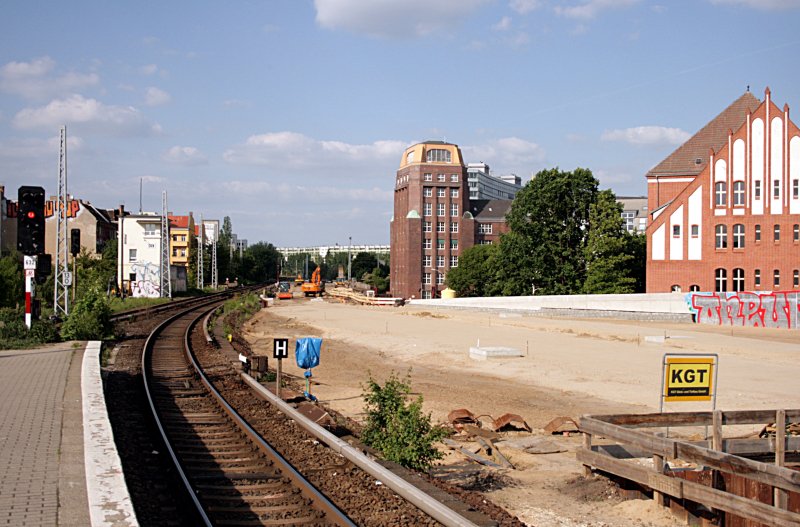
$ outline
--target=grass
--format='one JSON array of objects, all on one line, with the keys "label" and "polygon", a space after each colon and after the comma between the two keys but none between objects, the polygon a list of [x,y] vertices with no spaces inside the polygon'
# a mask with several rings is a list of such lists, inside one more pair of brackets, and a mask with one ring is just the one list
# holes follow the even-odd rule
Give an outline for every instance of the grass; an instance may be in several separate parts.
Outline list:
[{"label": "grass", "polygon": [[169,302],[170,298],[137,298],[129,297],[124,300],[114,297],[109,303],[112,313],[116,313],[132,309],[143,307],[147,307]]}]

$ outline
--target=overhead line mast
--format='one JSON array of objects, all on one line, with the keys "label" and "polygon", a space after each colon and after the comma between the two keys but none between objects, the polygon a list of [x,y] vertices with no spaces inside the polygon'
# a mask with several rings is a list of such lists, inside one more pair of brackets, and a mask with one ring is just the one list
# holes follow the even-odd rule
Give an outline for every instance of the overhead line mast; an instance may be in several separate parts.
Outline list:
[{"label": "overhead line mast", "polygon": [[58,176],[58,192],[54,208],[54,212],[56,216],[56,237],[54,289],[54,315],[66,317],[69,313],[69,278],[75,278],[69,276],[67,235],[68,228],[67,205],[68,196],[67,191],[67,137],[66,126],[62,126],[60,130],[60,146]]}]

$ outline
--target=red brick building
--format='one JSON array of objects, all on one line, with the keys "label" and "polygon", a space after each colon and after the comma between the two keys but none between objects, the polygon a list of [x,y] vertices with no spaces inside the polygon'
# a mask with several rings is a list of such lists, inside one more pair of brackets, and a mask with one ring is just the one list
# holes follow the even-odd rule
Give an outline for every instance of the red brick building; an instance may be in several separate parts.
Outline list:
[{"label": "red brick building", "polygon": [[649,209],[653,217],[647,228],[647,292],[688,291],[762,291],[800,289],[800,130],[790,119],[788,106],[780,108],[773,103],[768,88],[763,103],[748,92],[735,101],[712,121],[647,174]]}]

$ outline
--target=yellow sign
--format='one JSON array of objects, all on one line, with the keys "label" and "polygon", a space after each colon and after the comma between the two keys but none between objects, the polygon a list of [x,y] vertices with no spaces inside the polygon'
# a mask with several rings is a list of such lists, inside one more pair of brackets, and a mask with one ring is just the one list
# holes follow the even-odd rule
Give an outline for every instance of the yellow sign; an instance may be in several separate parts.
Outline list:
[{"label": "yellow sign", "polygon": [[713,393],[713,378],[715,361],[714,357],[667,357],[664,365],[665,369],[664,401],[704,401],[711,400]]}]

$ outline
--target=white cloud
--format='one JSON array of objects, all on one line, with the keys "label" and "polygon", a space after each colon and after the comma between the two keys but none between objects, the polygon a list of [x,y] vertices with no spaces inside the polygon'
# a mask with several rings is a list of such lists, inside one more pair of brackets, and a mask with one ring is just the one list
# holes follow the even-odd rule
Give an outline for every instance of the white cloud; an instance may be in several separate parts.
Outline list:
[{"label": "white cloud", "polygon": [[[46,158],[57,159],[60,146],[60,135],[45,139],[30,138],[20,139],[12,139],[6,142],[0,142],[0,159],[37,159]],[[81,150],[84,146],[84,142],[82,138],[68,134],[67,141],[68,152],[73,152]]]},{"label": "white cloud", "polygon": [[250,136],[243,145],[235,145],[224,152],[223,157],[226,161],[233,164],[274,166],[277,170],[292,169],[310,169],[317,171],[321,169],[350,171],[355,170],[367,170],[374,174],[376,164],[386,168],[377,168],[378,171],[396,169],[399,162],[399,157],[406,146],[406,142],[387,140],[364,145],[358,145],[337,141],[327,141],[317,140],[299,133],[285,131]]},{"label": "white cloud", "polygon": [[161,156],[166,162],[188,166],[194,166],[203,165],[208,163],[206,156],[201,153],[197,148],[185,146],[173,146]]},{"label": "white cloud", "polygon": [[158,66],[155,64],[150,64],[143,66],[140,68],[140,72],[144,75],[146,76],[150,76],[155,75],[158,71]]},{"label": "white cloud", "polygon": [[586,20],[593,19],[603,11],[614,9],[629,7],[637,3],[640,0],[584,0],[581,4],[567,7],[557,6],[555,8],[556,14],[569,18],[574,18]]},{"label": "white cloud", "polygon": [[36,108],[26,108],[17,113],[13,119],[13,126],[19,129],[56,129],[63,125],[71,126],[75,125],[78,129],[91,132],[125,136],[136,135],[151,135],[160,133],[160,126],[156,124],[150,124],[138,110],[132,107],[114,106],[106,105],[94,99],[88,99],[78,95],[73,95],[65,99],[56,99],[44,106]]},{"label": "white cloud", "polygon": [[96,73],[84,74],[69,72],[59,75],[53,75],[56,64],[52,58],[46,56],[35,59],[30,62],[9,62],[0,68],[0,91],[17,95],[30,99],[40,99],[94,85],[99,84],[99,77]]},{"label": "white cloud", "polygon": [[545,152],[543,148],[535,143],[515,137],[510,137],[493,140],[481,145],[462,146],[462,151],[465,157],[465,162],[483,162],[488,163],[495,173],[508,173],[527,174],[533,166],[540,164],[545,158]]},{"label": "white cloud", "polygon": [[491,26],[491,29],[498,31],[506,31],[510,29],[512,20],[509,16],[504,16],[495,24]]},{"label": "white cloud", "polygon": [[672,128],[656,126],[641,126],[624,129],[607,130],[602,133],[601,138],[604,141],[621,141],[636,145],[680,145],[691,137],[690,133],[677,128]]},{"label": "white cloud", "polygon": [[147,87],[145,95],[145,104],[148,106],[157,106],[166,104],[172,100],[170,94],[158,88],[154,87]]},{"label": "white cloud", "polygon": [[800,0],[711,0],[711,3],[717,5],[740,5],[746,7],[763,10],[781,10],[796,9],[800,8]]},{"label": "white cloud", "polygon": [[460,25],[463,20],[482,5],[487,4],[491,0],[438,0],[434,3],[427,0],[389,0],[375,1],[353,0],[314,0],[317,24],[325,29],[337,30],[341,29],[356,33],[360,33],[376,37],[413,38],[443,32]]},{"label": "white cloud", "polygon": [[539,8],[542,4],[541,0],[511,0],[509,7],[513,10],[520,14],[526,14]]}]

